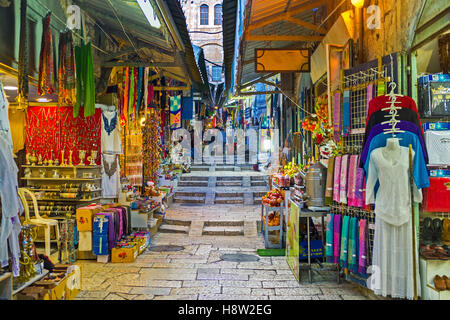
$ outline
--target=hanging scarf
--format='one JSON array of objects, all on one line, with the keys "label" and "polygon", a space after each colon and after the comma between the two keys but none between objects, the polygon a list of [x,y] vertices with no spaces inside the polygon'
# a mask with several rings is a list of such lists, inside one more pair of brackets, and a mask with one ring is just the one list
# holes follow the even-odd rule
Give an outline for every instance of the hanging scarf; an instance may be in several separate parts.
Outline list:
[{"label": "hanging scarf", "polygon": [[75,47],[76,75],[77,88],[76,89],[76,102],[73,111],[74,111],[73,116],[78,117],[80,107],[84,106],[84,115],[86,118],[95,114],[95,82],[92,51],[92,46],[90,42],[88,44]]},{"label": "hanging scarf", "polygon": [[351,220],[350,226],[351,230],[351,234],[349,246],[349,258],[348,260],[349,264],[349,268],[352,273],[358,273],[358,251],[359,245],[358,247],[359,241],[359,225],[358,220],[356,217],[352,217]]},{"label": "hanging scarf", "polygon": [[348,163],[349,155],[343,155],[342,158],[341,168],[340,175],[340,184],[339,188],[340,192],[340,198],[339,202],[345,204],[347,204],[347,187],[348,167]]},{"label": "hanging scarf", "polygon": [[27,6],[27,0],[21,0],[20,11],[20,34],[19,55],[18,78],[18,94],[20,103],[27,101],[28,97],[29,87],[28,77],[29,73],[29,62],[28,58],[29,52],[28,43],[28,33]]},{"label": "hanging scarf", "polygon": [[353,247],[355,235],[354,232],[354,218],[350,216],[349,221],[348,240],[348,248],[347,263],[347,267],[351,272],[351,264],[353,252]]},{"label": "hanging scarf", "polygon": [[124,123],[128,123],[129,96],[130,84],[130,69],[131,68],[128,67],[124,68],[124,102],[122,118]]},{"label": "hanging scarf", "polygon": [[340,200],[340,178],[341,168],[342,156],[337,156],[335,159],[334,178],[333,198],[334,201],[339,202]]},{"label": "hanging scarf", "polygon": [[333,235],[334,229],[333,231],[334,218],[334,214],[330,214],[329,216],[330,220],[329,220],[326,232],[326,260],[329,264],[333,262],[333,256],[334,252],[333,245],[333,241],[334,233]]},{"label": "hanging scarf", "polygon": [[51,13],[49,13],[42,19],[43,27],[43,32],[42,37],[40,57],[39,64],[39,79],[37,93],[41,96],[47,94],[52,95],[55,91],[55,72],[53,50],[53,41],[51,29],[50,27]]},{"label": "hanging scarf", "polygon": [[366,276],[367,266],[368,262],[367,255],[367,230],[368,224],[367,226],[368,221],[366,219],[362,219],[359,223],[359,243],[358,266],[358,270],[361,275]]},{"label": "hanging scarf", "polygon": [[59,48],[59,55],[58,78],[58,100],[60,106],[65,105],[72,106],[76,101],[76,90],[75,67],[75,59],[73,45],[72,32],[70,31],[60,33]]},{"label": "hanging scarf", "polygon": [[130,70],[130,77],[129,81],[130,85],[129,92],[128,114],[127,115],[128,122],[132,121],[131,120],[131,115],[133,114],[134,110],[134,105],[135,99],[134,101],[135,91],[135,75],[134,68],[133,66]]},{"label": "hanging scarf", "polygon": [[333,129],[334,140],[337,142],[341,141],[340,140],[340,133],[341,129],[340,120],[340,93],[336,93],[334,97],[334,114],[333,125],[334,131]]},{"label": "hanging scarf", "polygon": [[144,80],[143,84],[144,90],[143,104],[144,110],[146,110],[148,106],[148,102],[149,86],[148,81],[150,69],[149,67],[146,67],[144,71]]},{"label": "hanging scarf", "polygon": [[346,90],[348,91],[344,91],[343,98],[342,122],[342,135],[347,137],[350,133],[351,121],[350,92],[350,91]]},{"label": "hanging scarf", "polygon": [[357,161],[358,159],[358,155],[351,155],[350,158],[349,162],[348,175],[348,185],[347,189],[348,205],[351,206],[356,206],[355,203],[355,194],[356,176],[356,172],[358,165]]},{"label": "hanging scarf", "polygon": [[104,130],[107,132],[108,136],[115,130],[117,123],[117,112],[115,112],[115,114],[111,119],[109,122],[104,112],[102,112],[102,116],[103,120]]},{"label": "hanging scarf", "polygon": [[332,157],[328,159],[327,178],[326,182],[325,199],[325,205],[331,205],[333,200],[333,179],[335,163],[335,159],[336,158]]},{"label": "hanging scarf", "polygon": [[337,214],[334,217],[333,229],[334,237],[333,241],[334,253],[334,263],[339,263],[340,255],[340,247],[341,241],[340,243],[341,237],[341,215]]},{"label": "hanging scarf", "polygon": [[[365,200],[363,196],[364,180],[364,169],[357,167],[356,171],[355,188],[354,205],[357,207],[364,208],[365,206]],[[358,164],[359,162],[359,156],[358,158]]]},{"label": "hanging scarf", "polygon": [[139,115],[139,110],[143,99],[144,93],[144,89],[143,91],[144,85],[144,69],[145,68],[142,67],[138,68],[138,92],[136,106],[135,118],[138,113]]},{"label": "hanging scarf", "polygon": [[154,97],[154,87],[153,85],[149,85],[148,87],[148,91],[147,106],[151,107],[153,103]]},{"label": "hanging scarf", "polygon": [[366,119],[367,117],[369,111],[370,101],[372,100],[373,96],[373,88],[374,88],[373,84],[369,84],[367,88],[367,97],[366,102],[367,100],[366,111]]},{"label": "hanging scarf", "polygon": [[137,116],[137,100],[139,79],[138,76],[138,68],[134,68],[134,89],[133,108],[133,113],[134,117],[133,120],[135,123],[137,119],[136,114]]},{"label": "hanging scarf", "polygon": [[341,237],[340,258],[340,266],[346,269],[348,266],[348,248],[349,228],[350,218],[349,216],[345,216],[343,217],[342,228]]},{"label": "hanging scarf", "polygon": [[378,82],[377,91],[377,96],[381,96],[385,95],[385,82],[381,80],[381,81]]}]

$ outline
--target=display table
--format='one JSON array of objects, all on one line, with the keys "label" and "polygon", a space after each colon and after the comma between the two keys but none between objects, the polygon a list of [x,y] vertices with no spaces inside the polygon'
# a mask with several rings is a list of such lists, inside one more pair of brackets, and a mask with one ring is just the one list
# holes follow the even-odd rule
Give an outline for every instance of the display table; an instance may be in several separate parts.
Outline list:
[{"label": "display table", "polygon": [[[272,207],[263,203],[261,207],[261,227],[260,231],[263,233],[265,241],[265,248],[283,248],[283,222],[282,224],[283,218],[283,206],[277,207]],[[269,218],[269,214],[272,212],[279,212],[280,216],[280,222],[278,226],[269,226],[268,224]],[[269,231],[279,231],[279,235],[280,243],[278,244],[273,244],[269,239]],[[262,219],[264,215],[265,219]]]},{"label": "display table", "polygon": [[[312,283],[312,263],[311,261],[316,252],[313,251],[319,251],[321,250],[312,248],[310,234],[310,218],[317,217],[322,219],[322,253],[318,256],[323,258],[325,255],[324,245],[326,241],[324,228],[325,224],[325,216],[329,213],[330,209],[329,207],[310,207],[306,209],[303,202],[297,202],[290,199],[290,210],[287,214],[286,251],[286,258],[289,265],[297,280],[300,282],[300,254],[303,249],[300,243],[300,218],[306,218],[307,234],[307,247],[306,254],[307,258],[306,269],[307,269],[310,283]],[[337,272],[337,281],[339,284],[339,266],[335,264],[326,264],[327,268],[323,268],[325,264],[316,260],[322,270],[327,269],[332,269]]]}]

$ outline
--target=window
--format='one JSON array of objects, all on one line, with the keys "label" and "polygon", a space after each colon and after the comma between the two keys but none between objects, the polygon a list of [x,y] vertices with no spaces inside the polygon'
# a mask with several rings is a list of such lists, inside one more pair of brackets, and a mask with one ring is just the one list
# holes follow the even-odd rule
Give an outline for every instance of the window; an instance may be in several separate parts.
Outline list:
[{"label": "window", "polygon": [[222,78],[221,74],[222,72],[222,68],[219,66],[212,66],[212,81],[215,82],[220,82]]},{"label": "window", "polygon": [[200,6],[200,25],[208,25],[209,23],[209,9],[208,5],[204,4]]},{"label": "window", "polygon": [[217,25],[222,25],[222,5],[218,4],[214,6],[214,24]]}]

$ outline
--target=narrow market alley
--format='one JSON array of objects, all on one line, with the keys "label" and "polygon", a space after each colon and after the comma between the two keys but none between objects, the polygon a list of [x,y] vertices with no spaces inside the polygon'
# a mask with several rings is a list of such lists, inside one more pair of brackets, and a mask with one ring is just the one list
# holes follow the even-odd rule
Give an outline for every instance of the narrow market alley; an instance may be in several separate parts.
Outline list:
[{"label": "narrow market alley", "polygon": [[[103,264],[88,261],[82,262],[82,290],[76,300],[158,300],[162,299],[177,300],[331,300],[367,299],[355,284],[345,283],[337,284],[335,272],[314,273],[314,281],[311,285],[306,278],[299,284],[292,273],[284,256],[260,257],[256,251],[265,247],[263,236],[258,233],[258,222],[261,218],[260,193],[265,193],[268,189],[268,177],[261,173],[252,171],[244,166],[193,166],[192,172],[181,177],[179,190],[175,195],[175,202],[167,211],[159,231],[153,239],[150,248],[136,259],[135,263]],[[231,262],[227,255],[239,255],[237,260]],[[152,251],[161,246],[168,246],[165,251]],[[249,261],[238,261],[246,258],[250,257]],[[205,182],[203,186],[198,185]]]}]

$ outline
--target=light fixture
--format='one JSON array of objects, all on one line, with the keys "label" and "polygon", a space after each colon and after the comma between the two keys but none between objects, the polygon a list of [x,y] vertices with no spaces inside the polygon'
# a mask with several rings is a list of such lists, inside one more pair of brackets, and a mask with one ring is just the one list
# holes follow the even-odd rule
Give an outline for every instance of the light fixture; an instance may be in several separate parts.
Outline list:
[{"label": "light fixture", "polygon": [[364,2],[366,1],[363,0],[351,0],[351,2],[355,7],[360,9],[361,8],[364,6]]},{"label": "light fixture", "polygon": [[50,100],[46,98],[39,98],[35,100],[38,102],[42,102],[43,103],[51,101]]},{"label": "light fixture", "polygon": [[143,115],[140,120],[140,124],[143,128],[145,125],[146,119]]},{"label": "light fixture", "polygon": [[3,89],[7,91],[14,91],[18,90],[18,87],[14,86],[4,86]]}]

